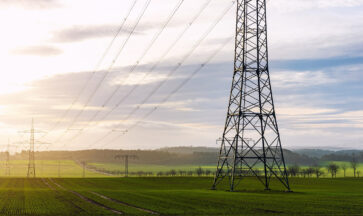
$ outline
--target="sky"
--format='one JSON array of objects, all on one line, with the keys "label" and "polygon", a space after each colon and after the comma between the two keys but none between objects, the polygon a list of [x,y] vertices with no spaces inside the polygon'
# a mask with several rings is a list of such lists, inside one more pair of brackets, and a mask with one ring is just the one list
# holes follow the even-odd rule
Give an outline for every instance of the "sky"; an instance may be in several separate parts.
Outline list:
[{"label": "sky", "polygon": [[[201,146],[218,147],[215,140],[222,135],[233,71],[235,14],[236,6],[231,0],[122,0],[97,1],[93,0],[0,0],[1,25],[0,56],[1,60],[0,99],[0,142],[3,150],[10,140],[12,152],[28,148],[29,134],[20,131],[30,130],[32,118],[36,129],[36,150],[83,149],[89,148],[140,149],[154,149],[167,146]],[[312,148],[347,149],[363,149],[363,0],[270,0],[267,4],[268,34],[270,73],[277,117],[283,147],[289,149]]]}]

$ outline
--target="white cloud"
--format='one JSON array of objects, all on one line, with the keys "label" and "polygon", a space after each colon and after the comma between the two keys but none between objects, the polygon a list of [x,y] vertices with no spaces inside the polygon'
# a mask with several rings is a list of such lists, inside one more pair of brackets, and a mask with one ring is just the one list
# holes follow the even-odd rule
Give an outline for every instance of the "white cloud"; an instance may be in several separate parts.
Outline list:
[{"label": "white cloud", "polygon": [[293,12],[303,10],[315,9],[332,8],[353,7],[359,6],[363,5],[363,1],[361,0],[271,0],[269,3],[270,6],[277,10],[284,11]]},{"label": "white cloud", "polygon": [[276,112],[279,113],[279,116],[300,116],[309,115],[307,116],[316,115],[321,115],[329,113],[333,113],[337,111],[336,109],[319,108],[313,107],[280,107],[276,109]]},{"label": "white cloud", "polygon": [[142,85],[153,83],[160,81],[166,78],[167,77],[166,74],[151,74],[151,75],[145,72],[136,72],[132,73],[128,73],[125,75],[115,77],[110,83],[112,85],[130,85],[130,86],[139,84]]},{"label": "white cloud", "polygon": [[275,88],[281,88],[302,87],[315,86],[334,83],[339,81],[329,76],[324,72],[322,71],[283,71],[281,72],[274,72],[272,75],[273,84]]},{"label": "white cloud", "polygon": [[1,0],[0,2],[0,6],[4,7],[7,6],[14,6],[22,8],[31,9],[48,9],[57,8],[61,6],[60,2],[57,0],[15,0]]},{"label": "white cloud", "polygon": [[56,47],[43,45],[39,45],[37,46],[23,47],[17,48],[11,51],[12,54],[19,55],[29,55],[42,56],[46,56],[50,57],[51,56],[60,55],[63,51],[60,49]]},{"label": "white cloud", "polygon": [[[106,110],[108,109],[104,107],[94,106],[89,105],[91,106],[84,107],[84,104],[79,103],[72,105],[72,106],[70,110],[74,111],[78,110],[95,111],[102,110]],[[65,111],[69,109],[70,107],[70,105],[66,104],[62,104],[58,105],[55,105],[51,106],[51,109],[62,111]]]}]

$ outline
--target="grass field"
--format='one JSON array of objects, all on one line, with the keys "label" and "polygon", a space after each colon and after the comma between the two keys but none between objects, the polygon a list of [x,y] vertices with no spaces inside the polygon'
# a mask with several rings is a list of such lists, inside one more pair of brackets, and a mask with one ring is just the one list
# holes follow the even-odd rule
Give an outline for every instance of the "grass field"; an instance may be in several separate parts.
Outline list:
[{"label": "grass field", "polygon": [[[35,160],[36,174],[37,177],[58,177],[58,174],[62,177],[82,177],[83,173],[83,169],[78,164],[71,160],[59,160],[61,161],[53,160]],[[13,160],[9,162],[10,166],[10,177],[26,177],[27,173],[28,165],[28,160]],[[85,176],[88,177],[105,177],[105,175],[87,170],[86,169]],[[6,177],[5,166],[5,162],[1,161],[0,177]],[[60,168],[59,173],[58,173],[58,168]]]},{"label": "grass field", "polygon": [[[83,176],[83,170],[81,166],[72,160],[35,160],[36,172],[36,177],[60,177],[69,178],[78,178]],[[215,165],[204,165],[200,166],[192,165],[163,165],[141,164],[132,164],[132,161],[129,165],[129,173],[141,171],[146,172],[151,172],[155,175],[159,172],[166,172],[173,169],[177,171],[181,170],[186,171],[195,171],[199,166],[205,170],[215,171]],[[10,177],[26,177],[27,174],[28,160],[12,160],[10,163]],[[90,162],[89,165],[102,169],[113,171],[124,171],[124,163],[115,164],[117,163],[95,163]],[[85,173],[85,177],[105,177],[107,175],[87,169]],[[353,169],[350,168],[349,162],[333,162],[341,166],[345,163],[348,168],[346,171],[346,177],[353,177]],[[6,175],[4,161],[0,161],[0,177],[8,177]],[[329,178],[330,176],[326,168],[329,162],[321,164],[324,173],[323,177]],[[342,169],[337,172],[337,177],[343,177],[344,173]],[[363,162],[358,165],[358,170],[360,170],[363,176]],[[58,174],[58,168],[60,169]]]},{"label": "grass field", "polygon": [[[195,171],[199,167],[205,170],[210,170],[214,172],[216,168],[216,164],[199,166],[193,165],[164,165],[142,164],[135,164],[129,163],[129,172],[135,172],[140,171],[157,173],[158,172],[165,172],[169,171],[173,169],[177,171],[179,170],[188,171]],[[124,166],[122,163],[118,164],[112,163],[88,163],[91,165],[98,168],[113,171],[119,171],[124,172]],[[337,164],[341,167],[344,163],[347,167],[346,174],[347,177],[353,177],[353,170],[350,166],[350,162],[339,162],[341,161],[336,162],[332,161]],[[320,164],[321,169],[324,173],[321,177],[328,177],[332,176],[328,173],[326,166],[331,162],[327,162]],[[361,171],[361,175],[363,175],[363,163],[359,163],[357,167],[357,171]],[[337,174],[337,177],[344,177],[344,171],[340,168]],[[308,168],[307,166],[303,166],[300,168]]]},{"label": "grass field", "polygon": [[238,192],[226,192],[226,185],[222,185],[215,191],[209,189],[213,178],[200,177],[150,177],[146,178],[59,178],[52,179],[46,178],[27,179],[21,178],[0,178],[0,215],[137,215],[272,215],[363,215],[363,179],[344,178],[330,179],[312,179],[294,178],[290,180],[293,191],[292,193],[283,192],[281,187],[273,179],[272,191],[264,191],[262,186],[256,179],[248,178],[241,183]]}]

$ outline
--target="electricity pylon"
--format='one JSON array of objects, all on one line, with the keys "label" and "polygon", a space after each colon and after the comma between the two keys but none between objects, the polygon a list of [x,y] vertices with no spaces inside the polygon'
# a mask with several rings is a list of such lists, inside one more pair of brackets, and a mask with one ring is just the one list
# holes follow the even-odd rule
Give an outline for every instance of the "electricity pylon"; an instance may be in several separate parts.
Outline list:
[{"label": "electricity pylon", "polygon": [[115,159],[124,159],[125,165],[125,177],[128,177],[128,166],[129,162],[128,164],[129,159],[137,159],[139,158],[135,155],[130,155],[127,154],[123,155],[117,155],[116,154]]},{"label": "electricity pylon", "polygon": [[58,178],[62,177],[61,176],[61,171],[60,168],[61,170],[60,165],[60,160],[58,160]]},{"label": "electricity pylon", "polygon": [[8,142],[6,154],[5,169],[5,174],[6,176],[10,176],[10,141],[8,138]]},{"label": "electricity pylon", "polygon": [[81,162],[83,170],[82,174],[82,178],[85,178],[85,171],[87,163],[84,161]]},{"label": "electricity pylon", "polygon": [[237,0],[236,27],[234,69],[233,78],[226,120],[220,147],[217,169],[212,189],[216,189],[217,185],[226,177],[228,177],[230,190],[234,191],[241,179],[248,176],[255,176],[264,186],[266,190],[270,189],[271,178],[274,177],[279,180],[286,189],[290,191],[278,126],[277,124],[269,72],[267,38],[266,7],[266,0]]},{"label": "electricity pylon", "polygon": [[[32,177],[34,178],[36,177],[35,166],[35,154],[34,152],[36,140],[35,142],[35,133],[45,133],[34,129],[34,119],[32,119],[31,127],[30,131],[21,131],[19,132],[26,133],[30,133],[29,148],[29,156],[28,167],[27,176],[28,178]],[[37,143],[44,144],[50,144],[48,143],[37,141]]]},{"label": "electricity pylon", "polygon": [[5,176],[10,176],[11,171],[10,164],[10,149],[11,147],[15,147],[15,152],[17,152],[18,145],[14,144],[15,143],[10,144],[10,139],[8,139],[7,151],[5,153],[5,158],[6,156],[5,163]]},{"label": "electricity pylon", "polygon": [[34,121],[32,118],[32,122],[30,136],[30,142],[29,157],[28,168],[27,177],[36,177],[35,168],[34,148],[35,139],[34,134]]}]

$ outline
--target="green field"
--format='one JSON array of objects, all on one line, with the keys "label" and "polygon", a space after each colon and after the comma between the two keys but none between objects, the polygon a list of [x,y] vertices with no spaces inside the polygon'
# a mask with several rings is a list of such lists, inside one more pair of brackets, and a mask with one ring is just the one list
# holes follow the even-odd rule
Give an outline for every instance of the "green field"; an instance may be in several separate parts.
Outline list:
[{"label": "green field", "polygon": [[45,178],[28,179],[20,178],[0,178],[0,215],[137,215],[272,215],[363,215],[363,179],[344,178],[330,179],[314,179],[294,178],[290,180],[293,191],[292,193],[283,192],[281,187],[273,179],[272,191],[264,191],[262,185],[253,178],[247,178],[241,184],[238,192],[227,192],[223,184],[217,191],[209,190],[213,178],[201,177],[148,177],[146,178],[57,178],[53,179]]},{"label": "green field", "polygon": [[[58,177],[60,173],[60,177],[82,177],[83,173],[83,168],[78,164],[71,160],[59,160],[61,161],[53,160],[35,160],[36,174],[37,177]],[[13,160],[9,162],[10,170],[10,177],[26,177],[27,173],[28,165],[28,160]],[[88,177],[105,177],[105,175],[87,170],[86,169],[85,176]],[[7,177],[5,167],[5,162],[1,161],[0,177]],[[58,171],[59,168],[59,173]]]},{"label": "green field", "polygon": [[[36,177],[53,177],[76,178],[82,177],[83,173],[83,169],[81,165],[71,160],[35,160],[36,172]],[[132,161],[129,165],[129,172],[131,176],[139,171],[148,172],[152,172],[155,177],[158,172],[167,172],[173,169],[178,172],[179,170],[188,171],[195,171],[199,167],[205,170],[215,171],[215,165],[204,165],[200,166],[192,165],[165,165],[143,164],[133,164]],[[28,160],[12,160],[10,163],[10,176],[7,176],[5,170],[5,162],[0,160],[0,177],[27,177]],[[101,163],[89,162],[87,164],[97,168],[112,171],[117,171],[124,172],[124,163]],[[86,169],[85,176],[88,177],[102,177],[111,176],[98,172],[93,171],[95,170]],[[350,168],[350,162],[333,162],[341,166],[345,163],[347,167],[346,174],[347,177],[353,177],[353,169]],[[328,172],[326,167],[330,162],[321,163],[322,171],[325,173],[320,177],[330,178],[331,176]],[[361,171],[361,175],[363,178],[363,163],[360,163],[357,170]],[[337,177],[343,177],[344,173],[342,169],[337,172]],[[300,168],[308,168],[303,166]]]},{"label": "green field", "polygon": [[[141,171],[148,172],[152,172],[155,174],[158,172],[165,172],[169,171],[173,169],[177,171],[179,170],[188,171],[195,171],[199,167],[205,170],[209,170],[214,172],[216,168],[216,164],[198,166],[194,165],[164,165],[142,164],[135,164],[129,163],[129,172],[136,172]],[[98,168],[107,170],[112,171],[119,171],[123,172],[125,168],[124,169],[124,164],[120,163],[121,164],[109,163],[88,163],[91,165]],[[339,165],[341,167],[344,163],[347,167],[346,172],[346,177],[354,177],[353,170],[350,166],[350,162],[342,162],[338,161],[336,162],[332,162]],[[320,163],[321,169],[324,173],[321,177],[325,177],[327,178],[331,177],[326,167],[330,162],[325,162],[321,164]],[[357,171],[360,171],[363,178],[363,163],[359,163],[357,166]],[[340,168],[338,172],[336,177],[344,177],[343,169]],[[306,166],[301,166],[301,168],[309,168]]]}]

